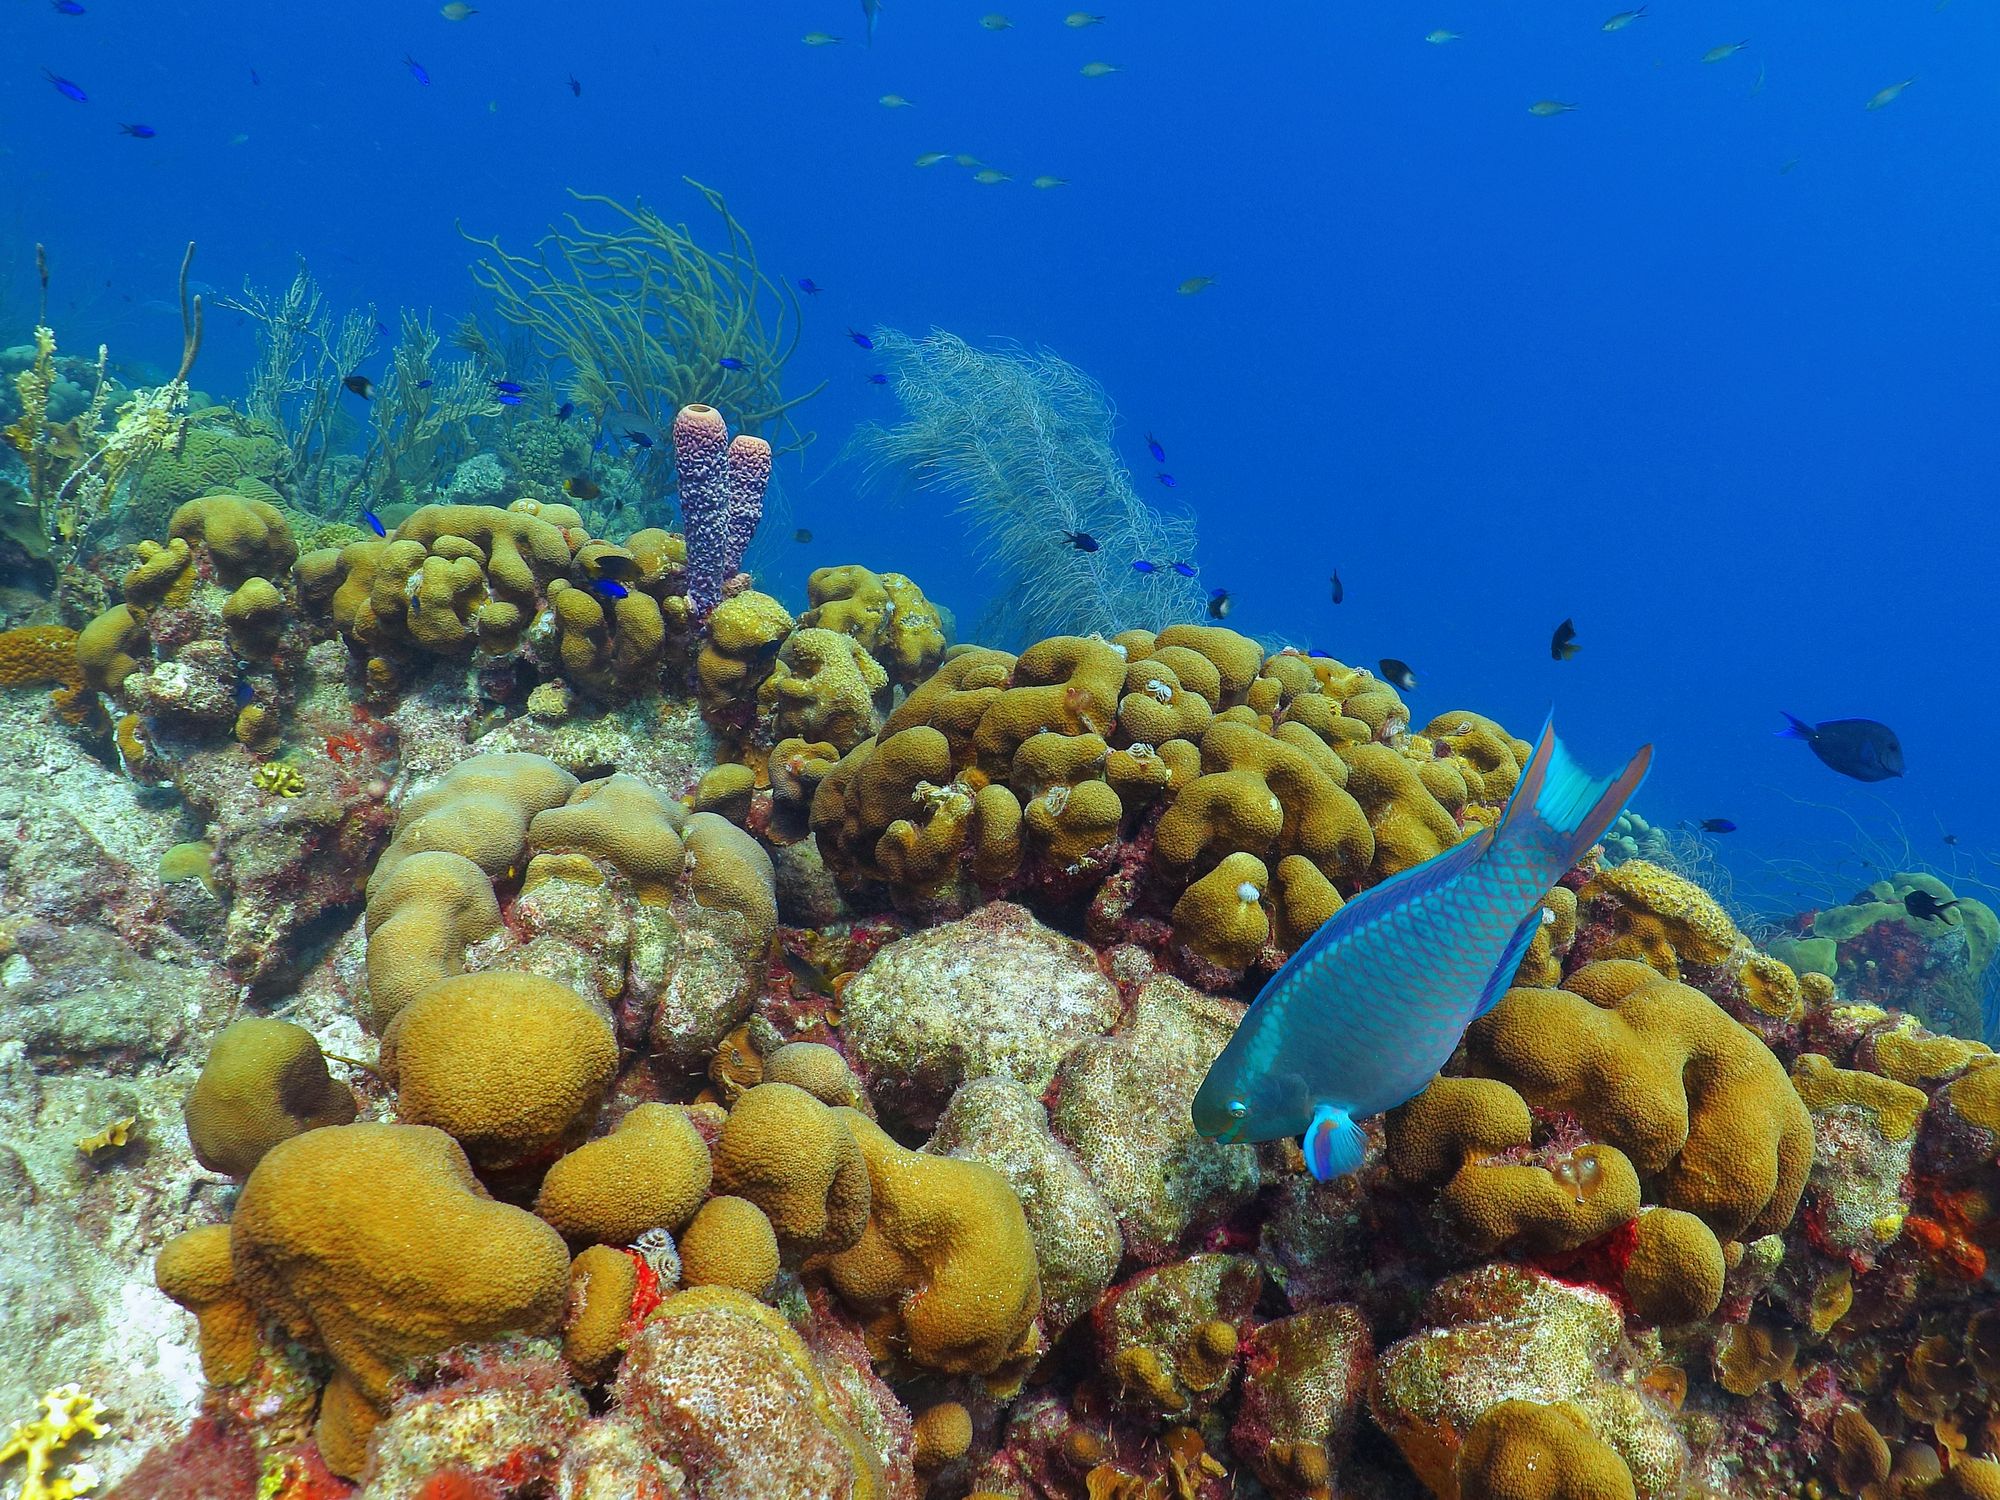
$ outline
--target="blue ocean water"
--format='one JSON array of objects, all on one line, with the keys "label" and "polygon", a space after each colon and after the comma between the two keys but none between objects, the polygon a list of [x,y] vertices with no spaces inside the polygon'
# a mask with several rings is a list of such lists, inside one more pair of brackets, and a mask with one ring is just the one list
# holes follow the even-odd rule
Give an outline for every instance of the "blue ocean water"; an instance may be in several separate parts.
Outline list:
[{"label": "blue ocean water", "polygon": [[[171,368],[180,343],[171,279],[185,240],[200,242],[195,275],[222,291],[284,284],[303,254],[337,305],[432,308],[443,328],[476,303],[464,227],[523,247],[571,206],[566,187],[639,198],[706,231],[688,176],[723,191],[772,272],[819,283],[789,385],[829,384],[800,416],[820,437],[779,472],[792,520],[816,539],[776,565],[774,587],[797,603],[809,568],[836,559],[907,570],[970,622],[985,602],[960,521],[936,498],[898,499],[842,454],[855,424],[897,414],[849,326],[1045,345],[1100,380],[1125,417],[1123,455],[1144,491],[1156,469],[1141,440],[1156,433],[1178,484],[1148,497],[1195,513],[1203,586],[1230,589],[1236,628],[1363,662],[1399,656],[1417,670],[1416,715],[1471,708],[1530,734],[1551,704],[1577,753],[1606,766],[1646,739],[1660,748],[1638,808],[1656,823],[1728,816],[1740,829],[1717,847],[1745,893],[1784,892],[1772,860],[1865,881],[1858,854],[1932,866],[1968,892],[2000,880],[2000,816],[1991,793],[2000,643],[1991,612],[2000,445],[2000,292],[1995,285],[2000,17],[1989,4],[1668,3],[1613,33],[1600,6],[1207,6],[1152,0],[1070,28],[1066,6],[950,4],[887,0],[870,46],[858,0],[728,6],[486,3],[457,23],[426,3],[301,7],[83,0],[83,14],[9,0],[0,107],[1,344],[21,341],[32,307],[30,245],[47,244],[64,346]],[[1783,708],[1810,720],[1867,715],[1900,732],[1909,775],[1871,788],[1840,778],[1773,733]],[[249,328],[218,311],[195,383],[230,396],[254,355]],[[972,154],[1012,179],[985,185],[930,151]],[[1583,650],[1552,662],[1549,631],[1568,615]]]}]

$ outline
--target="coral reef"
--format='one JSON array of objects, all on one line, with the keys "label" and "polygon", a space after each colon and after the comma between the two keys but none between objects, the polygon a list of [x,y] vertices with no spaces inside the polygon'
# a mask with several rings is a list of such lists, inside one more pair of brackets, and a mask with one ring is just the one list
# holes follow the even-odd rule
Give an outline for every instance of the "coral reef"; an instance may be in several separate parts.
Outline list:
[{"label": "coral reef", "polygon": [[[686,532],[606,529],[511,457],[388,417],[369,430],[368,491],[401,495],[378,534],[316,526],[273,496],[303,472],[268,428],[209,415],[151,481],[147,527],[92,619],[0,632],[0,728],[22,746],[0,783],[0,1199],[19,1228],[0,1264],[0,1391],[15,1409],[116,1391],[115,1423],[52,1404],[5,1449],[51,1495],[105,1473],[109,1494],[391,1500],[761,1496],[1157,1500],[1850,1494],[1868,1500],[1990,1492],[2000,1345],[1988,1263],[2000,1240],[2000,1058],[1963,1032],[2000,931],[1975,901],[1918,919],[1902,897],[1951,891],[1899,874],[1761,949],[1658,831],[1631,817],[1560,881],[1513,981],[1429,1088],[1366,1129],[1361,1170],[1318,1184],[1295,1143],[1224,1144],[1194,1132],[1189,1103],[1259,982],[1346,902],[1495,822],[1528,752],[1498,723],[1461,710],[1420,723],[1378,676],[1207,624],[949,648],[946,616],[905,576],[846,564],[813,571],[802,610],[738,573],[760,482],[732,486],[725,404],[704,403],[679,462]],[[48,422],[89,410],[47,356]],[[423,327],[406,322],[398,381],[430,367]],[[542,411],[546,467],[567,438]]]},{"label": "coral reef", "polygon": [[[1220,627],[1173,626],[1162,632],[1044,639],[1019,656],[975,648],[957,653],[890,712],[878,731],[820,771],[803,746],[793,758],[812,783],[809,819],[822,855],[853,901],[885,895],[906,911],[934,919],[996,895],[1069,904],[1089,897],[1090,934],[1102,942],[1133,938],[1170,953],[1192,979],[1276,964],[1355,890],[1431,857],[1497,816],[1526,757],[1526,747],[1472,714],[1444,714],[1416,735],[1395,692],[1366,672],[1288,651],[1268,656],[1250,639]],[[772,826],[783,821],[774,777]]]}]

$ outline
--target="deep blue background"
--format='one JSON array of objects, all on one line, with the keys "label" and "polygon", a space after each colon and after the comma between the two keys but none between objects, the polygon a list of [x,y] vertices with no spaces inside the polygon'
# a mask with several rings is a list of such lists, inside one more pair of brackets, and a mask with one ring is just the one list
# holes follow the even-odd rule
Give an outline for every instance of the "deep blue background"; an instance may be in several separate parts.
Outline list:
[{"label": "deep blue background", "polygon": [[[979,604],[956,524],[927,501],[900,508],[836,460],[856,420],[896,410],[842,330],[883,324],[1045,344],[1101,379],[1127,418],[1127,461],[1149,486],[1142,432],[1158,432],[1202,527],[1204,581],[1233,589],[1237,627],[1367,662],[1391,653],[1417,666],[1416,714],[1472,707],[1531,734],[1551,700],[1583,757],[1606,763],[1648,737],[1661,748],[1640,808],[1656,820],[1726,815],[1743,825],[1727,852],[1752,887],[1767,856],[1834,862],[1846,822],[1791,796],[1834,804],[1949,870],[1998,878],[1994,499],[2000,466],[1999,13],[1988,3],[1668,3],[1617,35],[1600,30],[1615,2],[1415,7],[1108,0],[1104,26],[1066,29],[1067,4],[1003,4],[1013,29],[982,30],[983,4],[890,0],[869,49],[856,0],[709,5],[492,1],[457,25],[424,3],[316,6],[89,0],[81,18],[10,0],[0,12],[0,215],[20,309],[28,242],[51,246],[64,344],[171,363],[179,325],[164,303],[182,242],[200,240],[199,277],[282,285],[302,251],[339,303],[434,306],[447,326],[471,296],[456,220],[524,247],[580,188],[646,199],[700,226],[683,173],[723,189],[773,271],[820,281],[796,375],[834,383],[804,416],[823,436],[785,478],[794,518],[818,537],[777,583],[796,600],[806,566],[847,559],[908,570],[971,618]],[[1871,793],[1771,735],[1780,706],[1809,718],[1875,715],[1900,729],[1911,774]],[[234,392],[251,349],[225,315],[214,326],[197,383]],[[915,169],[923,150],[969,151],[1017,179],[987,188],[953,165]],[[1573,614],[1582,655],[1551,663],[1548,633]],[[45,84],[45,66],[91,92],[80,107]],[[1905,96],[1870,113],[1876,90],[1915,74]],[[1701,53],[1746,37],[1750,47],[1714,66]],[[1528,114],[1543,97],[1578,105],[1555,119]],[[1333,565],[1349,586],[1339,611],[1326,597]],[[156,140],[122,137],[120,120],[154,125]],[[849,40],[808,49],[814,28]]]}]

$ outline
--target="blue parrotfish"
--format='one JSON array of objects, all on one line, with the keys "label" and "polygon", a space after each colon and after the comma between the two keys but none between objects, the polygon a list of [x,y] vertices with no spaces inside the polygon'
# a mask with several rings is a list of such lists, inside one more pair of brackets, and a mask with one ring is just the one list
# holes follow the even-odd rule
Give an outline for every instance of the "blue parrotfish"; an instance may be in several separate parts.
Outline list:
[{"label": "blue parrotfish", "polygon": [[1320,1182],[1352,1172],[1361,1164],[1365,1139],[1359,1121],[1404,1103],[1426,1087],[1470,1025],[1506,992],[1544,916],[1543,899],[1555,881],[1583,855],[1617,816],[1648,772],[1652,746],[1642,747],[1614,777],[1596,779],[1575,762],[1555,736],[1551,717],[1497,826],[1359,894],[1319,927],[1263,989],[1199,1088],[1191,1109],[1199,1133],[1226,1142],[1260,1142],[1301,1134],[1307,1167]]}]

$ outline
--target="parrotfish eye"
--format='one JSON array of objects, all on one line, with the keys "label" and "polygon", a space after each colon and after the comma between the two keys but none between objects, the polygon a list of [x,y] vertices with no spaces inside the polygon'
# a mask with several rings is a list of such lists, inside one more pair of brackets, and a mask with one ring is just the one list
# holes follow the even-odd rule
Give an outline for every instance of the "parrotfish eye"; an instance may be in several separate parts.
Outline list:
[{"label": "parrotfish eye", "polygon": [[1227,1106],[1227,1112],[1233,1119],[1240,1120],[1247,1116],[1248,1106],[1246,1102],[1240,1099],[1232,1099]]}]

